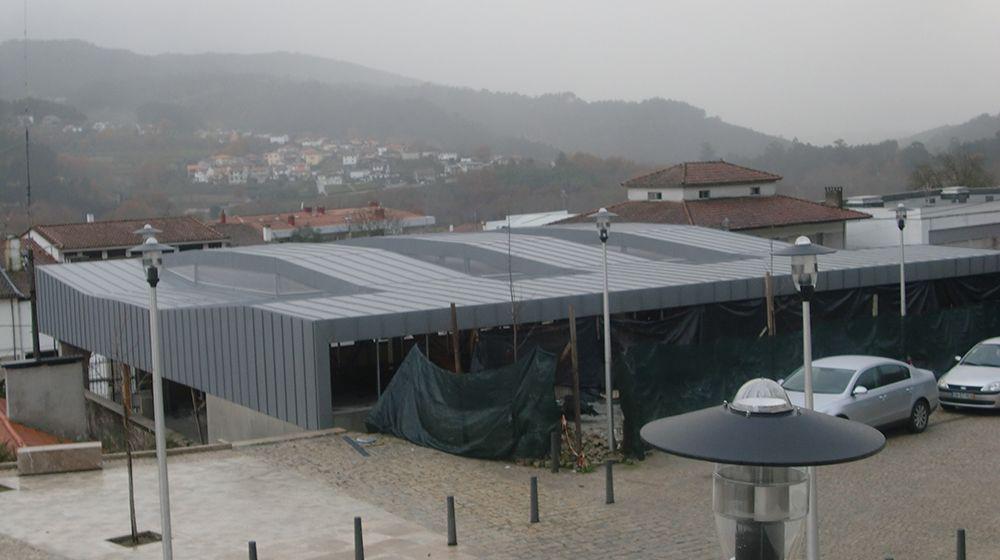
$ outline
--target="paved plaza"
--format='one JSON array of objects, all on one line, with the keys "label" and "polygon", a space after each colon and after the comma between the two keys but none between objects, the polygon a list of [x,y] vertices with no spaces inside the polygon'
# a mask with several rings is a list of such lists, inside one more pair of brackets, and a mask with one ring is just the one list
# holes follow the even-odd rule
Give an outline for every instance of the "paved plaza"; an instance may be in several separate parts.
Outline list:
[{"label": "paved plaza", "polygon": [[[258,540],[261,559],[352,558],[352,517],[365,518],[366,558],[598,558],[716,559],[720,557],[710,506],[710,465],[656,454],[637,464],[616,468],[615,505],[604,505],[604,473],[576,474],[452,456],[381,436],[364,457],[336,435],[218,452],[171,457],[170,465],[176,558],[246,558],[246,540]],[[937,412],[924,435],[890,431],[887,448],[871,460],[818,469],[823,557],[833,559],[928,560],[954,557],[954,530],[967,528],[969,558],[992,558],[1000,547],[1000,513],[994,505],[1000,496],[999,439],[1000,415]],[[0,471],[0,483],[19,488],[0,495],[0,558],[158,558],[159,545],[147,545],[132,553],[104,541],[128,531],[125,464],[115,460],[101,472],[19,478]],[[157,529],[155,463],[147,459],[136,463],[140,529]],[[445,547],[445,496],[456,497],[459,547]],[[529,525],[529,478],[539,476],[541,524]]]}]

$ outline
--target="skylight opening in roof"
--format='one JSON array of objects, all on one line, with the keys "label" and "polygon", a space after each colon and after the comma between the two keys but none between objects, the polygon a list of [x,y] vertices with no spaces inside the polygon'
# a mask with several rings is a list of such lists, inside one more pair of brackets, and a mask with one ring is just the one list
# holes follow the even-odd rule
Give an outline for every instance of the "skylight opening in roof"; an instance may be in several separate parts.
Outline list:
[{"label": "skylight opening in roof", "polygon": [[206,286],[232,289],[257,294],[263,294],[280,296],[285,295],[304,295],[320,291],[289,278],[275,273],[260,272],[243,270],[214,266],[193,264],[169,267],[169,271],[193,283]]}]

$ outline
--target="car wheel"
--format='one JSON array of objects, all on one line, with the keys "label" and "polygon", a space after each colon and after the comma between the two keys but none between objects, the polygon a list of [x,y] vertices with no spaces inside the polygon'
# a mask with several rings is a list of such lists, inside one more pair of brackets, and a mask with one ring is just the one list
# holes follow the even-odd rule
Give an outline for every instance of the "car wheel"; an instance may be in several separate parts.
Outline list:
[{"label": "car wheel", "polygon": [[928,403],[922,399],[916,402],[911,410],[908,426],[910,432],[915,433],[920,433],[924,431],[928,425],[930,413],[930,409]]}]

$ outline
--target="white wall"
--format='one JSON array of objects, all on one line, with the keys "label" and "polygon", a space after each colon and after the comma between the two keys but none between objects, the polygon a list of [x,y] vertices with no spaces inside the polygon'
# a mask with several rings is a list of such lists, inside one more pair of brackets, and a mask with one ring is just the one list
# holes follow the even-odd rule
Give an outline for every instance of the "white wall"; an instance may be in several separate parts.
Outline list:
[{"label": "white wall", "polygon": [[[32,352],[30,302],[11,299],[0,299],[0,360],[5,361],[23,359],[27,353]],[[39,338],[41,351],[56,350],[55,342],[51,337],[40,333]]]},{"label": "white wall", "polygon": [[[661,189],[633,188],[628,188],[628,201],[649,201],[648,193],[653,192],[661,193],[662,201],[699,200],[699,191],[706,190],[710,191],[709,199],[755,196],[773,196],[776,192],[776,183],[758,183],[754,184],[741,184],[718,186],[698,186],[674,187]],[[751,195],[751,190],[754,186],[760,189],[760,195]]]},{"label": "white wall", "polygon": [[[905,244],[930,244],[931,231],[966,228],[989,225],[1000,224],[1000,202],[953,204],[942,200],[939,204],[909,210],[904,233]],[[870,214],[873,219],[851,221],[847,222],[847,248],[885,247],[899,244],[899,230],[895,221],[895,208],[878,208],[851,207],[850,209]],[[987,243],[986,240],[968,239],[972,241]]]}]

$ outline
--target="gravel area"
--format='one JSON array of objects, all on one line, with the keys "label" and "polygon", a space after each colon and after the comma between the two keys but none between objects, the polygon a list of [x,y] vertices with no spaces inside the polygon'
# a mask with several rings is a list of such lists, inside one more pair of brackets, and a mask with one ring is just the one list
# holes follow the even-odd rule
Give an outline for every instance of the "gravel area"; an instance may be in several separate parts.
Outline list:
[{"label": "gravel area", "polygon": [[[617,466],[615,476],[615,505],[604,505],[604,473],[575,474],[451,456],[383,435],[364,458],[338,437],[299,441],[242,450],[282,469],[291,469],[444,535],[446,495],[456,496],[459,540],[462,549],[483,558],[606,556],[626,558],[692,559],[720,557],[710,505],[712,465],[656,454],[635,465]],[[887,449],[867,461],[818,469],[822,555],[829,558],[934,559],[954,557],[954,531],[960,527],[967,528],[969,558],[993,558],[1000,545],[1000,514],[994,504],[1000,493],[1000,438],[996,437],[1000,414],[951,413],[938,410],[925,434],[912,435],[900,430],[889,431]],[[528,524],[528,493],[530,476],[539,476],[541,524]]]}]

